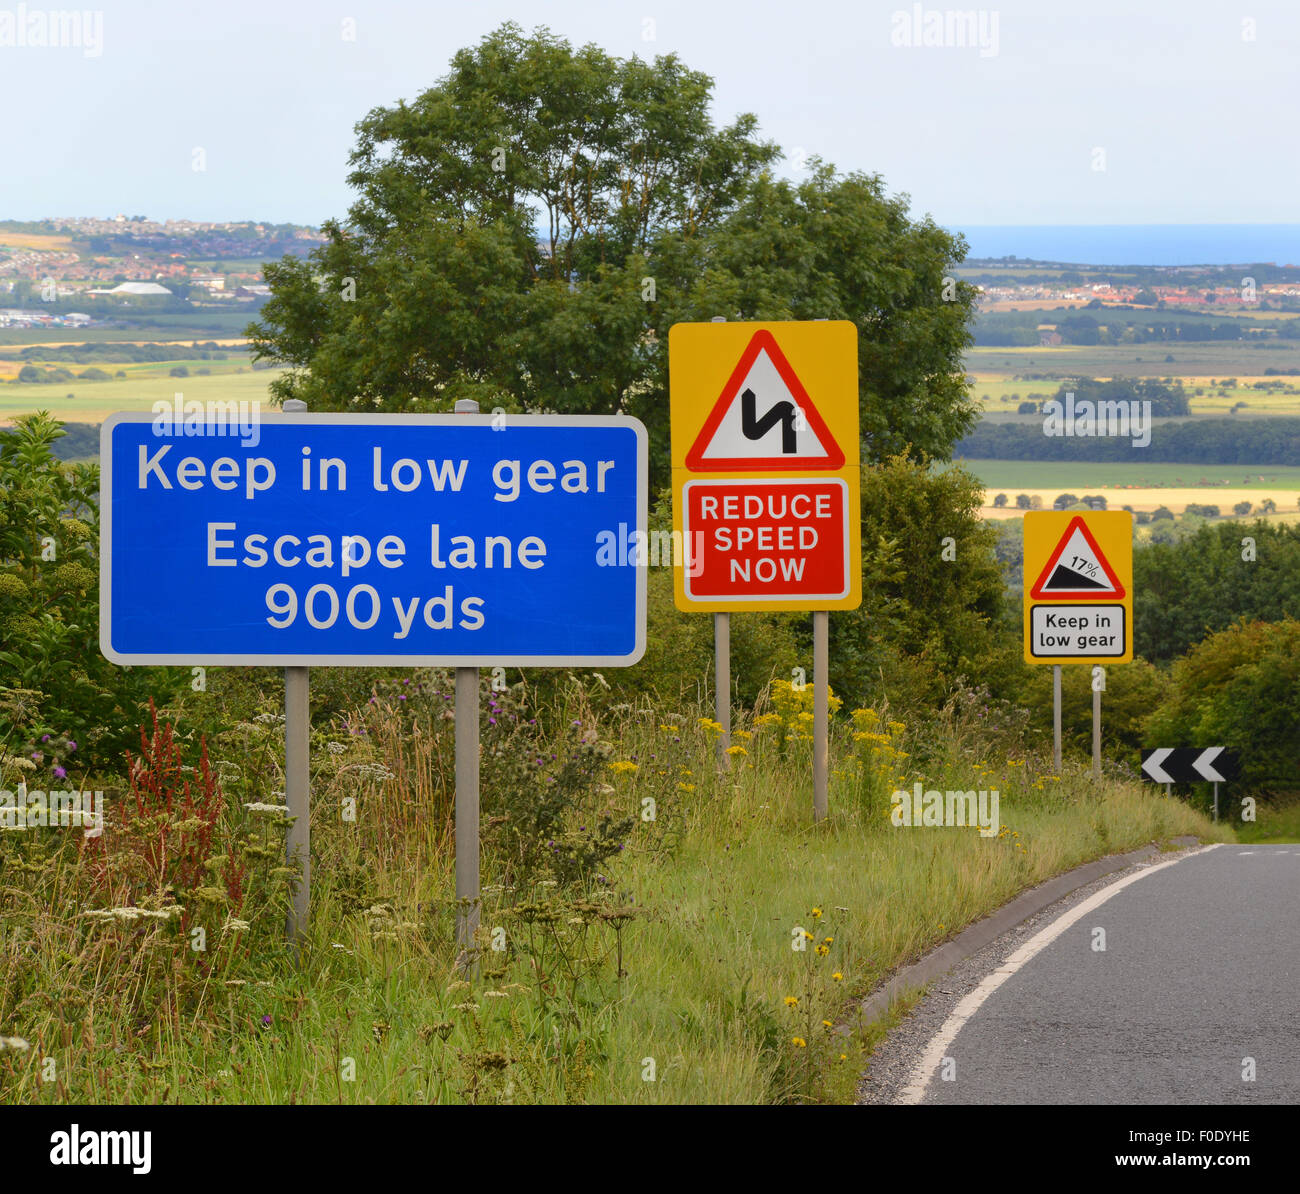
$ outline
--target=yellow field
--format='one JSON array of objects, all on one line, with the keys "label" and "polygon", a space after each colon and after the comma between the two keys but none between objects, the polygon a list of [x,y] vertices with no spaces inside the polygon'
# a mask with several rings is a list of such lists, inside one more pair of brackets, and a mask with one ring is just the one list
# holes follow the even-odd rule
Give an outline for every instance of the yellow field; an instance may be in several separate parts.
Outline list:
[{"label": "yellow field", "polygon": [[[5,381],[16,376],[23,366],[30,361],[0,358],[0,381]],[[151,340],[117,341],[113,343],[140,345],[151,344],[188,347],[195,343],[193,339],[181,340]],[[242,338],[229,338],[201,339],[199,343],[216,345],[220,347],[239,347],[247,344],[247,339]],[[141,364],[96,363],[97,366],[113,374],[120,369],[131,375],[133,370],[141,368]],[[87,342],[83,340],[41,343],[39,348],[54,348],[66,346],[76,346]],[[69,368],[75,372],[92,366],[65,362],[53,361],[48,363],[51,367],[60,366]],[[20,351],[27,345],[5,346],[11,351]],[[177,362],[165,362],[168,367]],[[0,348],[0,354],[7,349]],[[142,363],[152,365],[162,363]]]},{"label": "yellow field", "polygon": [[268,410],[267,390],[269,383],[281,370],[262,370],[173,378],[163,373],[93,383],[78,381],[56,385],[7,385],[0,389],[0,426],[10,422],[17,415],[43,408],[64,422],[101,423],[106,416],[116,411],[149,411],[155,401],[172,399],[175,394],[183,393],[186,399],[261,402]]},{"label": "yellow field", "polygon": [[[100,343],[139,345],[176,345],[188,347],[197,342],[205,345],[211,343],[221,347],[238,346],[248,344],[245,337],[225,338],[198,336],[181,339],[153,339],[104,341]],[[15,346],[5,346],[21,349],[29,347],[50,348],[69,346],[78,346],[87,342],[84,337],[79,339],[60,341],[44,341],[31,345],[20,344]]]},{"label": "yellow field", "polygon": [[66,252],[73,249],[73,242],[69,237],[57,235],[33,234],[0,231],[0,246],[23,249]]}]

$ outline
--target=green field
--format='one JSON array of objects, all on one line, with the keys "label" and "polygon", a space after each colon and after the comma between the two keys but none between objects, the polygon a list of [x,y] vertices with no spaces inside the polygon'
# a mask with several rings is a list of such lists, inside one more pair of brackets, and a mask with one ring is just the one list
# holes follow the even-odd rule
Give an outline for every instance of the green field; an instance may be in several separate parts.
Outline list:
[{"label": "green field", "polygon": [[191,312],[122,314],[127,326],[80,329],[71,327],[27,328],[0,328],[0,348],[40,344],[81,343],[137,342],[242,338],[245,328],[257,316],[250,303],[237,310],[199,309]]},{"label": "green field", "polygon": [[[1168,377],[1182,380],[1189,394],[1193,415],[1222,415],[1239,402],[1247,404],[1236,416],[1300,414],[1300,374],[1265,376],[1265,369],[1300,370],[1300,344],[1276,341],[1260,344],[1242,342],[1177,344],[1161,343],[1116,346],[1032,348],[970,348],[965,357],[965,370],[975,380],[971,391],[989,416],[1014,419],[1017,402],[1053,397],[1063,380],[1072,377]],[[1281,383],[1286,389],[1272,392],[1252,388],[1256,380]],[[1208,383],[1235,378],[1238,384],[1226,387]],[[1051,322],[1051,312],[1044,312],[1045,322]]]},{"label": "green field", "polygon": [[[1262,375],[1266,368],[1300,369],[1300,342],[1271,340],[1260,342],[1236,341],[1214,342],[1150,342],[1143,344],[1108,346],[1060,346],[1044,348],[974,347],[967,351],[967,371],[1017,374],[1036,373],[1054,376],[1192,376],[1221,377]],[[1052,322],[1052,313],[1044,312],[1044,322]],[[1300,377],[1294,377],[1291,381],[1300,385]]]},{"label": "green field", "polygon": [[[18,415],[41,409],[48,410],[61,421],[98,423],[114,411],[148,411],[157,400],[170,400],[177,393],[199,401],[259,401],[268,405],[268,383],[283,370],[270,369],[254,371],[247,365],[239,366],[239,372],[217,372],[225,362],[188,361],[191,376],[177,379],[167,373],[177,362],[122,367],[129,377],[99,382],[75,381],[61,384],[0,384],[0,424],[11,422]],[[196,376],[195,368],[213,368],[211,376]]]},{"label": "green field", "polygon": [[[1300,466],[1263,466],[1249,469],[1239,465],[1208,465],[1157,462],[1138,467],[1123,461],[1096,462],[995,460],[962,459],[956,462],[978,477],[990,490],[1055,488],[1077,492],[1091,488],[1124,487],[1154,488],[1158,487],[1189,488],[1208,482],[1213,485],[1262,490],[1300,490]],[[1213,488],[1207,487],[1206,501],[1213,501]]]}]

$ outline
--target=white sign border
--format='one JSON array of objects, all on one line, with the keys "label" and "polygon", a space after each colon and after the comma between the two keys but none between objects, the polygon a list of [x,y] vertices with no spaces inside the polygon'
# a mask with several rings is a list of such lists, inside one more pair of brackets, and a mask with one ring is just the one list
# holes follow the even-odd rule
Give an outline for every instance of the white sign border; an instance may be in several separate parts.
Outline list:
[{"label": "white sign border", "polygon": [[[1070,660],[1114,660],[1128,654],[1128,625],[1127,612],[1123,603],[1114,601],[1093,603],[1077,602],[1034,602],[1030,607],[1029,630],[1030,635],[1029,652],[1034,658],[1048,661],[1053,659]],[[1050,654],[1040,654],[1033,649],[1036,642],[1034,626],[1035,615],[1040,611],[1084,610],[1091,613],[1118,610],[1120,617],[1120,650],[1110,653],[1063,653],[1057,650]]]},{"label": "white sign border", "polygon": [[844,600],[853,588],[849,567],[850,549],[850,531],[849,486],[844,477],[826,476],[715,478],[693,476],[682,484],[682,537],[684,546],[690,544],[689,500],[688,491],[695,486],[732,486],[764,484],[802,485],[813,484],[837,484],[841,487],[843,502],[842,574],[845,580],[842,592],[832,594],[774,593],[761,596],[721,594],[697,595],[690,591],[690,567],[683,567],[683,591],[687,600],[705,605],[723,602],[731,606],[743,602],[759,608],[771,602],[800,602],[816,608],[812,603]]},{"label": "white sign border", "polygon": [[[509,655],[205,654],[124,654],[111,646],[112,536],[112,428],[124,423],[152,424],[159,416],[149,412],[116,412],[105,418],[100,431],[100,470],[99,646],[104,657],[118,665],[304,667],[569,667],[632,666],[643,657],[646,647],[647,599],[647,568],[636,565],[635,644],[628,655]],[[507,415],[503,433],[508,434],[510,427],[623,427],[633,430],[637,444],[637,529],[645,535],[648,519],[648,435],[640,420],[627,415]],[[258,412],[258,423],[294,423],[306,429],[320,424],[452,426],[492,426],[500,416],[488,413],[390,415],[330,412],[312,413]]]}]

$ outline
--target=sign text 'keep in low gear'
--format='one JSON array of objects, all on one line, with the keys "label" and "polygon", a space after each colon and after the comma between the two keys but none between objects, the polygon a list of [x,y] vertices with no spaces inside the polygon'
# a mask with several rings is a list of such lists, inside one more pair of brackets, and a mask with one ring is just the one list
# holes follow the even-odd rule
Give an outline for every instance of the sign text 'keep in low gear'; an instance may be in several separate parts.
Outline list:
[{"label": "sign text 'keep in low gear'", "polygon": [[645,428],[625,417],[304,414],[262,416],[251,439],[229,439],[214,422],[162,429],[147,415],[115,415],[104,423],[101,442],[102,482],[101,649],[115,663],[315,665],[632,664],[645,650],[645,567],[620,545],[646,525],[647,451]]},{"label": "sign text 'keep in low gear'", "polygon": [[753,609],[820,610],[857,608],[861,601],[859,534],[859,402],[856,327],[849,321],[794,321],[770,323],[685,323],[673,325],[669,335],[674,528],[682,537],[683,565],[674,569],[676,604],[684,610],[721,611]]},{"label": "sign text 'keep in low gear'", "polygon": [[1059,664],[1090,662],[1130,662],[1133,651],[1132,552],[1132,515],[1126,511],[1031,511],[1024,514],[1024,656],[1028,663]]}]

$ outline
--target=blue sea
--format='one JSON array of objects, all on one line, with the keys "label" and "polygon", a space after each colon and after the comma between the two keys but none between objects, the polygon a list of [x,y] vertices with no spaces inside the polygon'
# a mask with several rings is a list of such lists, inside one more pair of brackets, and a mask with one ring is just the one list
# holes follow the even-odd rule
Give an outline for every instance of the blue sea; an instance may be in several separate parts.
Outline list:
[{"label": "blue sea", "polygon": [[1270,262],[1279,265],[1300,265],[1300,224],[1204,224],[1154,225],[988,225],[956,226],[970,244],[969,258],[999,258],[1013,256],[1023,259],[1086,265],[1232,265]]}]

